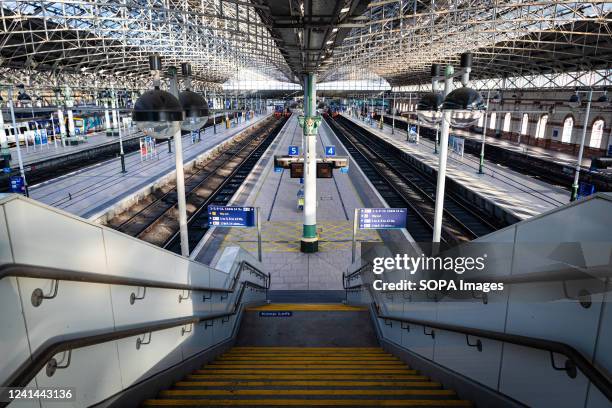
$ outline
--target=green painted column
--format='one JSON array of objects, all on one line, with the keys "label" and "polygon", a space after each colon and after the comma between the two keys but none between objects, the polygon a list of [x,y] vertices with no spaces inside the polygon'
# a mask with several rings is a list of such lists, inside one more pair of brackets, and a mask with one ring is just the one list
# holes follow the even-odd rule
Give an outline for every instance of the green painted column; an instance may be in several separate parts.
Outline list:
[{"label": "green painted column", "polygon": [[306,74],[304,80],[304,115],[298,118],[299,124],[303,129],[304,145],[304,213],[303,234],[301,240],[301,251],[305,253],[313,253],[318,251],[318,238],[316,224],[316,210],[317,206],[316,183],[316,144],[318,129],[322,118],[316,114],[316,78],[314,74]]}]

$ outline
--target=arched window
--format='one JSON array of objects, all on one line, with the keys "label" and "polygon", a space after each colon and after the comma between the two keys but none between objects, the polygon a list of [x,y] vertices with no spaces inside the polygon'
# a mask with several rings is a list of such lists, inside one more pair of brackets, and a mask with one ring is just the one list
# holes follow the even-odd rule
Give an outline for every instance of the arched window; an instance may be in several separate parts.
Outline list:
[{"label": "arched window", "polygon": [[592,128],[589,146],[595,148],[600,148],[602,137],[603,136],[604,120],[602,119],[598,119],[593,123]]},{"label": "arched window", "polygon": [[544,138],[546,130],[546,127],[548,119],[548,114],[547,116],[546,114],[541,116],[538,122],[536,129],[535,137],[538,139],[540,138]]},{"label": "arched window", "polygon": [[526,135],[528,130],[529,117],[528,114],[523,114],[523,116],[521,126],[521,133],[522,135]]},{"label": "arched window", "polygon": [[572,132],[574,123],[573,117],[572,116],[568,116],[565,120],[564,122],[562,136],[561,141],[564,143],[570,143],[571,141]]},{"label": "arched window", "polygon": [[496,112],[492,112],[494,113],[491,113],[489,123],[489,129],[495,129],[496,121]]},{"label": "arched window", "polygon": [[503,131],[506,132],[510,132],[511,122],[511,113],[509,112],[508,111],[505,115],[503,125]]}]

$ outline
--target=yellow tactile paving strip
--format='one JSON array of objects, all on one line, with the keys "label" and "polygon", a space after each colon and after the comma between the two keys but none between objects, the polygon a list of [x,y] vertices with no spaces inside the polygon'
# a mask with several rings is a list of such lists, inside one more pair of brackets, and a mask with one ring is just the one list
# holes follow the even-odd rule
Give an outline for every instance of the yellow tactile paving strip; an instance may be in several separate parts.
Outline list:
[{"label": "yellow tactile paving strip", "polygon": [[[300,252],[300,239],[302,232],[302,223],[294,221],[271,221],[262,223],[262,252]],[[351,221],[324,221],[317,224],[319,239],[319,251],[324,252],[351,248],[352,234],[353,225]],[[245,250],[253,252],[257,250],[257,232],[255,228],[232,228],[227,231],[221,247],[234,246],[239,246]],[[357,237],[358,241],[377,242],[383,242],[380,236],[375,230],[359,230]]]}]

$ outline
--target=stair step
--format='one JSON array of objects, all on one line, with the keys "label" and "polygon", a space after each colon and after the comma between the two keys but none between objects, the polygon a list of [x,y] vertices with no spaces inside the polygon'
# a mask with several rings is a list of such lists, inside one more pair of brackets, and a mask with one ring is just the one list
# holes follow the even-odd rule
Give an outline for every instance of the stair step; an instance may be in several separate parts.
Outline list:
[{"label": "stair step", "polygon": [[[298,372],[291,374],[215,374],[213,378],[218,379],[255,380],[290,380],[297,379],[320,380],[332,379],[343,380],[367,380],[372,378],[372,374],[306,374]],[[375,377],[382,380],[425,380],[429,378],[421,375],[402,374],[380,374]],[[188,375],[187,378],[191,380],[198,380],[211,378],[211,373],[206,374],[196,374]]]},{"label": "stair step", "polygon": [[349,369],[317,368],[299,369],[277,368],[247,369],[217,368],[206,367],[203,369],[193,371],[196,374],[243,374],[247,375],[264,374],[292,374],[296,373],[303,374],[324,374],[328,375],[343,374],[417,374],[417,371],[403,368],[391,369],[385,369],[363,368],[358,367]]},{"label": "stair step", "polygon": [[278,361],[287,361],[310,360],[318,361],[321,360],[347,360],[351,361],[368,360],[385,360],[398,361],[398,359],[393,356],[380,354],[366,354],[368,355],[354,353],[338,354],[310,354],[306,353],[301,355],[295,354],[290,354],[276,353],[278,354],[241,355],[223,355],[218,358],[219,361],[228,360],[257,361],[257,360]]},{"label": "stair step", "polygon": [[369,406],[398,406],[421,407],[472,407],[471,402],[463,400],[445,400],[417,399],[412,400],[406,399],[397,400],[355,399],[270,399],[266,400],[260,399],[245,400],[231,399],[159,399],[155,400],[148,400],[144,402],[144,406],[181,406],[185,407],[212,406],[249,406],[253,407],[274,406],[301,406],[306,407],[319,406],[349,406],[355,408]]},{"label": "stair step", "polygon": [[311,387],[378,387],[376,388],[389,387],[416,388],[416,387],[429,388],[439,388],[442,384],[432,381],[421,381],[417,380],[411,381],[386,381],[373,379],[368,381],[352,381],[348,380],[344,381],[324,380],[325,381],[309,380],[277,381],[278,380],[260,381],[217,381],[212,379],[209,381],[180,381],[175,383],[175,387],[187,387],[192,388],[197,387],[201,388],[214,387]]},{"label": "stair step", "polygon": [[213,390],[209,389],[178,390],[169,390],[161,391],[159,395],[165,397],[190,396],[208,396],[212,395],[219,396],[276,396],[280,395],[285,396],[291,395],[304,396],[313,395],[330,396],[362,396],[367,395],[381,398],[395,396],[455,396],[455,392],[451,390],[441,389],[389,389],[385,390],[377,389],[318,389],[314,390],[310,389],[217,389]]},{"label": "stair step", "polygon": [[279,303],[275,304],[272,304],[246,308],[247,311],[314,311],[323,312],[328,311],[332,312],[343,311],[351,312],[360,311],[367,311],[368,307],[358,306],[352,306],[339,303],[338,304],[326,303],[312,304],[314,303],[287,304],[289,303]]},{"label": "stair step", "polygon": [[206,367],[217,368],[227,368],[246,369],[251,368],[260,369],[265,368],[286,367],[303,369],[314,368],[324,368],[328,369],[335,368],[343,369],[360,368],[404,368],[408,366],[401,361],[383,362],[378,362],[314,362],[310,363],[294,362],[261,362],[253,363],[247,362],[241,363],[229,362],[215,362]]},{"label": "stair step", "polygon": [[325,407],[342,406],[355,408],[376,406],[399,407],[472,407],[471,402],[457,399],[456,393],[452,390],[443,389],[442,385],[410,368],[402,361],[378,347],[347,347],[343,348],[325,347],[244,347],[235,347],[211,363],[195,371],[183,380],[175,383],[173,389],[161,391],[158,398],[145,401],[143,406],[220,407],[232,406],[249,407]]},{"label": "stair step", "polygon": [[236,352],[249,350],[260,351],[272,351],[281,350],[306,351],[314,350],[323,351],[339,352],[346,351],[385,351],[380,347],[313,347],[302,347],[280,346],[236,346],[231,349],[231,351]]},{"label": "stair step", "polygon": [[212,364],[285,364],[311,364],[315,363],[320,364],[404,364],[402,361],[396,358],[380,358],[366,359],[345,357],[341,358],[326,357],[320,358],[294,358],[290,359],[284,358],[271,358],[259,357],[256,359],[241,359],[233,358],[229,359],[225,358],[220,358],[211,363]]}]

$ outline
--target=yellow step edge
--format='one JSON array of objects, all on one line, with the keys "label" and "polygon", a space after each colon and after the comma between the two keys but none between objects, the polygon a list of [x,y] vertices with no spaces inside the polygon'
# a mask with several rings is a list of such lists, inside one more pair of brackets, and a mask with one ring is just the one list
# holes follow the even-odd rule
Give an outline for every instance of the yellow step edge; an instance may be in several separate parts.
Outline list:
[{"label": "yellow step edge", "polygon": [[295,362],[304,361],[308,362],[317,361],[402,361],[397,358],[389,357],[378,357],[370,356],[366,357],[356,356],[352,357],[348,356],[337,357],[331,356],[275,356],[268,356],[238,357],[236,356],[220,356],[214,361],[241,361],[245,362],[258,361],[278,361]]},{"label": "yellow step edge", "polygon": [[378,387],[425,387],[430,388],[441,387],[441,383],[430,381],[332,381],[303,380],[285,381],[243,381],[240,380],[236,381],[180,381],[175,383],[175,386],[180,387],[249,387],[272,386],[281,386],[292,387],[296,386],[307,387],[313,386],[324,387],[332,387],[336,386],[343,387],[367,387],[371,386]]},{"label": "yellow step edge", "polygon": [[234,395],[238,396],[259,395],[358,395],[381,396],[404,396],[421,395],[450,396],[455,395],[455,391],[442,389],[438,390],[427,389],[423,390],[415,389],[389,389],[385,390],[379,389],[331,389],[309,390],[294,389],[290,390],[268,389],[215,390],[203,390],[196,389],[192,390],[171,390],[161,391],[160,396],[200,396],[213,395],[229,396]]},{"label": "yellow step edge", "polygon": [[280,346],[235,346],[230,350],[247,350],[264,351],[268,350],[272,351],[283,350],[308,351],[308,350],[329,351],[344,351],[342,350],[351,351],[363,350],[366,351],[385,351],[379,347],[318,347],[314,346],[310,347],[302,347]]},{"label": "yellow step edge", "polygon": [[231,359],[240,358],[256,359],[259,358],[334,358],[350,358],[354,359],[365,358],[375,358],[398,359],[389,354],[377,353],[301,353],[262,353],[258,354],[244,353],[234,353],[230,354],[224,354],[218,358],[233,358]]},{"label": "yellow step edge", "polygon": [[463,400],[453,400],[399,399],[395,400],[391,399],[370,400],[354,399],[257,399],[250,400],[242,399],[225,400],[219,399],[160,399],[158,400],[147,400],[142,403],[146,406],[212,406],[216,405],[229,406],[256,406],[260,407],[265,406],[369,406],[420,406],[443,407],[472,407],[471,402]]},{"label": "yellow step edge", "polygon": [[276,304],[271,304],[249,307],[245,310],[250,311],[367,311],[369,307],[363,306],[355,306],[340,304],[327,304],[323,303],[319,304],[309,304],[305,303],[303,304],[299,303],[295,304],[281,303]]},{"label": "yellow step edge", "polygon": [[305,363],[301,362],[268,362],[264,361],[255,363],[256,362],[239,362],[215,361],[206,366],[211,367],[222,367],[249,368],[262,368],[269,367],[286,366],[304,368],[330,368],[337,367],[341,368],[364,367],[380,368],[397,367],[407,367],[407,365],[399,361],[380,362],[376,361],[370,362],[312,362]]},{"label": "yellow step edge", "polygon": [[[215,374],[213,377],[210,373],[206,375],[202,374],[192,374],[187,376],[187,379],[198,379],[253,380],[297,380],[301,379],[308,380],[368,380],[372,379],[372,374],[337,374],[333,375],[327,374],[306,374],[302,373],[288,374]],[[375,379],[382,380],[427,380],[429,377],[412,374],[378,374]]]},{"label": "yellow step edge", "polygon": [[350,353],[372,355],[393,355],[382,350],[372,349],[320,349],[302,347],[304,348],[288,349],[290,348],[278,349],[233,349],[223,354],[272,354],[276,353],[295,354],[299,352],[317,354],[341,355]]},{"label": "yellow step edge", "polygon": [[215,368],[207,369],[194,370],[194,374],[248,374],[252,375],[259,374],[292,374],[297,372],[303,374],[327,374],[331,375],[338,374],[409,374],[416,374],[417,370],[403,369],[363,369],[359,368],[349,369],[262,369],[258,370],[230,369],[219,369]]},{"label": "yellow step edge", "polygon": [[324,361],[342,360],[349,361],[402,361],[395,356],[373,355],[364,355],[366,356],[358,355],[289,355],[286,356],[282,355],[241,355],[222,355],[217,358],[218,361],[237,361],[241,360],[252,361],[264,360],[281,361],[294,361],[299,360]]}]

